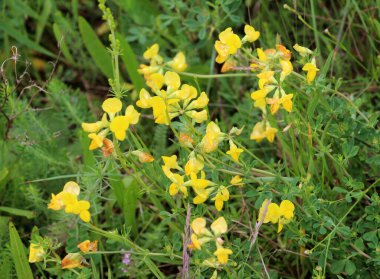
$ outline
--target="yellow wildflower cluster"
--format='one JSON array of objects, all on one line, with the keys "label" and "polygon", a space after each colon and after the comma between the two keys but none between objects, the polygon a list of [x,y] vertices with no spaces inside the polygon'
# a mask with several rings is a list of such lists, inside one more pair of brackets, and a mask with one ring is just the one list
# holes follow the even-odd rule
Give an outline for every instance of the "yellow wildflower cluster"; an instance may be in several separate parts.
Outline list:
[{"label": "yellow wildflower cluster", "polygon": [[165,63],[163,58],[159,54],[159,44],[154,44],[146,50],[143,55],[144,59],[149,60],[149,65],[141,64],[138,72],[144,75],[145,80],[148,81],[151,79],[151,74],[158,73],[163,74],[165,66],[167,66],[177,72],[181,72],[185,71],[188,65],[186,63],[186,58],[183,52],[178,52],[172,60]]},{"label": "yellow wildflower cluster", "polygon": [[89,133],[88,137],[92,140],[89,149],[92,150],[102,147],[104,145],[103,153],[110,154],[113,150],[113,146],[111,140],[106,139],[107,134],[111,131],[114,135],[117,140],[121,141],[125,140],[126,136],[126,132],[131,124],[137,124],[139,120],[140,113],[136,111],[133,105],[130,105],[126,108],[124,116],[120,114],[122,107],[122,102],[117,98],[108,98],[103,102],[102,107],[103,111],[105,112],[102,117],[101,120],[94,123],[82,123],[82,127],[84,131]]},{"label": "yellow wildflower cluster", "polygon": [[206,107],[208,104],[209,100],[205,92],[199,94],[196,88],[187,84],[182,84],[179,75],[175,72],[168,71],[163,75],[160,73],[155,73],[149,76],[147,83],[154,95],[152,98],[151,94],[145,89],[141,89],[139,96],[141,98],[137,101],[136,105],[141,108],[153,108],[153,115],[157,124],[163,124],[168,125],[172,118],[182,115],[192,118],[197,123],[201,123],[207,120],[208,116]]},{"label": "yellow wildflower cluster", "polygon": [[[233,250],[223,247],[224,242],[221,235],[226,233],[228,229],[226,221],[224,217],[220,217],[212,223],[210,227],[211,231],[206,228],[206,220],[200,217],[193,220],[191,226],[193,232],[191,236],[191,241],[192,243],[188,245],[188,248],[192,250],[201,250],[204,244],[211,241],[215,241],[216,247],[216,251],[212,254],[217,257],[206,260],[205,264],[210,263],[216,263],[221,265],[225,265],[228,261],[229,255],[233,254]],[[217,267],[217,264],[212,267]]]},{"label": "yellow wildflower cluster", "polygon": [[64,209],[66,213],[76,214],[85,222],[89,222],[91,218],[90,212],[89,211],[90,207],[90,203],[85,200],[78,200],[78,196],[80,192],[80,187],[76,182],[70,181],[65,184],[63,190],[59,193],[57,195],[53,194],[50,203],[48,204],[48,208],[54,210],[60,210]]},{"label": "yellow wildflower cluster", "polygon": [[[266,49],[256,48],[257,57],[254,57],[248,68],[253,71],[259,71],[258,75],[257,73],[259,89],[251,93],[251,97],[254,102],[254,106],[260,109],[263,114],[263,120],[255,124],[250,138],[259,142],[265,138],[272,143],[278,130],[271,126],[267,118],[267,105],[269,105],[269,111],[273,116],[281,108],[288,112],[293,111],[293,98],[294,94],[285,92],[284,87],[284,81],[293,71],[293,65],[291,61],[292,53],[283,45],[277,44],[275,48]],[[230,27],[219,34],[219,39],[215,43],[215,48],[218,54],[215,60],[218,63],[224,63],[221,71],[224,72],[235,69],[237,63],[234,56],[243,45],[245,43],[251,43],[256,41],[260,37],[260,32],[256,31],[252,26],[246,25],[244,29],[245,35],[242,40],[234,33]],[[310,62],[308,62],[303,66],[302,70],[307,72],[306,79],[308,83],[312,83],[319,69],[316,67],[315,58],[311,58]],[[307,58],[314,54],[310,49],[297,45],[292,46],[301,56]]]},{"label": "yellow wildflower cluster", "polygon": [[[274,224],[278,223],[278,233],[282,231],[283,227],[283,225],[289,223],[293,217],[294,215],[294,209],[295,209],[294,205],[291,201],[287,200],[283,200],[278,206],[276,203],[270,203],[267,208],[263,223],[267,223],[271,222]],[[259,211],[259,220],[262,220],[265,209],[267,202],[267,200],[265,200],[262,205]]]}]

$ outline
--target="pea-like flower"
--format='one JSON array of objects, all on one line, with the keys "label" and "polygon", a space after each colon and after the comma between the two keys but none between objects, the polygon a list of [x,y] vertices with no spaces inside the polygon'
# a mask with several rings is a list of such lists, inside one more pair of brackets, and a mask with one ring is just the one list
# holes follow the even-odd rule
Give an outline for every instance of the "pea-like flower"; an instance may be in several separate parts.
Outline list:
[{"label": "pea-like flower", "polygon": [[[220,217],[212,223],[210,227],[211,231],[206,228],[206,220],[200,217],[193,220],[191,227],[193,231],[191,238],[192,243],[188,245],[188,248],[194,250],[201,250],[203,245],[208,242],[213,241],[215,242],[216,248],[215,252],[213,254],[217,257],[218,264],[223,265],[228,262],[229,255],[233,254],[233,250],[223,247],[223,240],[221,239],[221,235],[227,232],[228,229],[226,221],[224,217]],[[210,259],[210,262],[212,262],[216,265],[214,259]]]},{"label": "pea-like flower", "polygon": [[[139,119],[140,115],[131,104],[126,108],[125,115],[118,115],[122,109],[122,102],[117,98],[108,98],[102,103],[102,108],[105,113],[100,121],[93,123],[82,123],[82,127],[84,131],[91,133],[87,136],[92,140],[88,149],[93,150],[102,147],[106,144],[107,150],[103,150],[103,153],[108,156],[112,153],[113,149],[113,145],[110,145],[106,137],[111,130],[117,140],[122,141],[126,138],[126,132],[131,124],[137,124]],[[112,147],[110,151],[109,147]]]},{"label": "pea-like flower", "polygon": [[219,143],[224,139],[225,135],[226,134],[222,133],[219,127],[215,122],[212,121],[207,125],[206,129],[206,133],[204,137],[202,139],[200,145],[202,149],[205,153],[210,153],[214,151],[218,148]]},{"label": "pea-like flower", "polygon": [[288,223],[293,219],[294,215],[294,209],[295,209],[294,205],[291,201],[287,200],[283,200],[280,204],[279,206],[275,203],[270,203],[268,206],[266,214],[264,218],[264,220],[263,217],[264,212],[266,204],[267,204],[267,200],[265,200],[262,205],[259,211],[259,220],[263,220],[263,224],[264,223],[268,223],[271,222],[274,224],[278,223],[278,228],[277,232],[279,233],[282,231],[284,224]]},{"label": "pea-like flower", "polygon": [[[143,108],[152,108],[155,121],[158,124],[162,124],[169,125],[169,122],[174,118],[180,115],[185,115],[191,118],[197,123],[201,123],[207,120],[208,116],[205,108],[208,104],[209,100],[205,92],[198,95],[198,93],[195,87],[186,84],[182,84],[179,76],[176,72],[167,71],[164,76],[158,73],[151,76],[147,83],[155,95],[156,96],[151,96],[147,90],[143,89],[140,92],[140,98],[136,103],[137,106]],[[165,84],[166,89],[162,89]]]},{"label": "pea-like flower", "polygon": [[46,252],[43,247],[42,245],[31,243],[29,247],[29,262],[32,263],[39,262],[43,260],[46,254]]},{"label": "pea-like flower", "polygon": [[188,65],[186,63],[186,58],[183,52],[178,52],[174,58],[170,61],[167,64],[174,70],[178,72],[182,72],[185,71]]},{"label": "pea-like flower", "polygon": [[226,61],[230,55],[235,54],[240,47],[241,47],[242,43],[239,37],[235,34],[233,32],[231,27],[229,27],[219,34],[219,40],[216,41],[214,46],[218,54],[216,58],[216,62],[220,64]]},{"label": "pea-like flower", "polygon": [[259,142],[265,138],[270,142],[273,142],[276,134],[278,130],[277,129],[270,126],[269,122],[263,121],[256,123],[250,136],[250,139]]},{"label": "pea-like flower", "polygon": [[245,25],[244,29],[245,35],[242,40],[243,42],[247,41],[252,43],[256,41],[260,36],[260,32],[255,30],[255,28],[249,25]]},{"label": "pea-like flower", "polygon": [[57,195],[53,194],[50,203],[48,204],[48,208],[54,210],[60,210],[64,209],[66,213],[70,213],[78,215],[85,222],[89,222],[91,218],[90,212],[89,211],[90,207],[90,203],[85,200],[78,200],[77,198],[80,192],[80,187],[76,182],[70,181],[65,184],[63,190],[59,193]]},{"label": "pea-like flower", "polygon": [[235,143],[231,140],[229,142],[230,146],[230,150],[225,153],[229,155],[230,155],[233,161],[238,162],[239,162],[239,156],[245,151],[242,149],[237,147]]},{"label": "pea-like flower", "polygon": [[81,268],[87,266],[88,264],[83,256],[79,253],[69,253],[62,259],[61,264],[62,269],[66,269]]},{"label": "pea-like flower", "polygon": [[77,245],[78,248],[84,253],[92,252],[96,252],[97,250],[98,244],[98,240],[92,241],[92,242],[89,240],[85,240]]},{"label": "pea-like flower", "polygon": [[303,66],[302,70],[307,72],[307,74],[306,78],[308,83],[311,84],[315,78],[316,77],[316,73],[320,70],[316,67],[316,62],[314,57],[311,61],[312,62],[307,63]]}]

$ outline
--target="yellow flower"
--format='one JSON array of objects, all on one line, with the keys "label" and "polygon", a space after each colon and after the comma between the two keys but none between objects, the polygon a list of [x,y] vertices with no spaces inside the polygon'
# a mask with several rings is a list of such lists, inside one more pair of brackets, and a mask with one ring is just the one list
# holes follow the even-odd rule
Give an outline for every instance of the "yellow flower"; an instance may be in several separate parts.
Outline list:
[{"label": "yellow flower", "polygon": [[96,240],[92,242],[89,241],[91,240],[85,240],[77,245],[77,246],[83,253],[92,252],[96,252],[97,250],[98,240]]},{"label": "yellow flower", "polygon": [[[279,207],[278,205],[274,203],[270,203],[268,206],[266,214],[263,223],[267,223],[271,222],[274,224],[278,223],[278,233],[282,231],[283,227],[283,225],[289,223],[290,221],[294,216],[294,209],[295,209],[294,205],[291,201],[287,200],[283,200]],[[267,200],[265,200],[262,205],[259,211],[259,220],[262,220],[266,204],[267,204]]]},{"label": "yellow flower", "polygon": [[243,185],[242,180],[242,178],[238,175],[235,176],[230,180],[230,184],[236,186],[241,186]]},{"label": "yellow flower", "polygon": [[208,119],[208,115],[206,110],[203,110],[199,112],[192,110],[185,113],[185,114],[191,118],[197,123],[201,123],[207,120]]},{"label": "yellow flower", "polygon": [[181,85],[181,81],[179,76],[177,73],[169,71],[167,71],[164,76],[165,84],[166,84],[168,88],[168,92],[170,90],[175,90],[179,89],[180,85]]},{"label": "yellow flower", "polygon": [[293,66],[290,60],[281,60],[280,63],[282,70],[280,77],[280,80],[283,81],[286,77],[287,76],[292,73],[293,69]]},{"label": "yellow flower", "polygon": [[233,33],[232,28],[229,27],[219,34],[219,38],[220,39],[215,42],[215,48],[218,54],[216,58],[216,62],[220,64],[226,61],[231,54],[235,54],[237,51],[241,46],[241,41],[239,37],[235,34]]},{"label": "yellow flower", "polygon": [[263,88],[255,91],[251,93],[251,97],[253,101],[254,99],[254,107],[258,107],[259,108],[264,112],[266,111],[266,100],[265,98],[268,93],[269,93],[267,88]]},{"label": "yellow flower", "polygon": [[283,107],[286,111],[291,112],[293,107],[293,101],[292,103],[293,94],[286,94],[288,95],[284,95],[281,99],[281,102]]},{"label": "yellow flower", "polygon": [[136,156],[137,156],[140,162],[143,163],[149,163],[154,161],[154,157],[149,154],[148,153],[137,150],[136,151],[132,151],[131,153]]},{"label": "yellow flower", "polygon": [[267,56],[264,51],[260,48],[257,48],[257,52],[258,58],[261,62],[266,62],[267,60]]},{"label": "yellow flower", "polygon": [[266,122],[266,123],[264,121],[256,123],[250,136],[251,141],[252,140],[257,140],[255,141],[259,142],[266,137],[269,142],[273,142],[274,140],[275,134],[276,134],[278,130],[277,129],[270,126],[269,122]]},{"label": "yellow flower", "polygon": [[95,133],[90,133],[87,137],[91,139],[90,147],[89,145],[89,150],[94,150],[103,146],[105,137],[108,132],[108,130],[106,129],[97,134]]},{"label": "yellow flower", "polygon": [[151,106],[150,102],[148,101],[152,98],[149,93],[146,89],[142,88],[140,91],[139,96],[140,99],[136,102],[136,105],[141,108],[150,108]]},{"label": "yellow flower", "polygon": [[211,229],[213,232],[215,236],[220,236],[222,234],[226,233],[228,228],[227,225],[227,223],[224,217],[219,217],[218,219],[214,221],[211,225]]},{"label": "yellow flower", "polygon": [[173,59],[173,60],[168,62],[168,65],[173,69],[178,72],[182,72],[186,69],[188,65],[186,63],[186,58],[183,52],[178,52],[174,58]]},{"label": "yellow flower", "polygon": [[194,152],[193,151],[190,155],[190,158],[186,164],[184,168],[185,170],[185,174],[189,176],[192,173],[196,174],[204,168],[204,161],[203,157],[199,155],[195,156]]},{"label": "yellow flower", "polygon": [[90,208],[90,204],[88,201],[84,200],[76,200],[72,202],[67,204],[65,210],[66,213],[70,213],[78,215],[83,221],[88,223],[90,220],[90,213],[88,209]]},{"label": "yellow flower", "polygon": [[171,196],[175,196],[180,190],[183,193],[185,198],[189,195],[188,194],[186,186],[184,184],[184,176],[182,176],[178,174],[173,174],[173,176],[169,179],[173,182],[169,187],[169,193]]},{"label": "yellow flower", "polygon": [[158,54],[159,50],[159,46],[158,44],[154,44],[144,52],[143,57],[148,60],[151,59],[152,59]]},{"label": "yellow flower", "polygon": [[198,98],[190,103],[187,107],[187,109],[191,110],[192,109],[201,109],[207,106],[209,102],[209,99],[206,93],[204,92],[202,92]]},{"label": "yellow flower", "polygon": [[78,196],[80,192],[80,188],[78,184],[77,183],[73,181],[68,181],[64,186],[63,190],[59,193],[56,195],[52,194],[52,198],[49,204],[48,205],[48,209],[56,210],[60,210],[64,208],[65,207],[65,203],[68,199],[72,198],[72,199],[77,197]]},{"label": "yellow flower", "polygon": [[43,260],[46,254],[46,253],[41,245],[39,245],[31,243],[29,249],[29,262],[32,263],[39,262]]},{"label": "yellow flower", "polygon": [[112,121],[110,125],[110,129],[114,134],[116,138],[120,141],[124,140],[126,136],[126,132],[128,129],[130,124],[137,124],[137,123],[139,119],[140,113],[137,112],[133,106],[134,105],[129,105],[126,110],[124,116],[116,116]]},{"label": "yellow flower", "polygon": [[237,162],[239,161],[239,157],[242,152],[244,152],[244,150],[240,148],[239,149],[231,139],[229,142],[230,146],[230,150],[225,153],[229,155],[230,155],[233,161]]},{"label": "yellow flower", "polygon": [[292,47],[303,57],[309,54],[313,54],[313,52],[309,49],[305,47],[301,46],[297,44],[296,44]]},{"label": "yellow flower", "polygon": [[215,208],[219,211],[221,211],[223,208],[224,202],[229,200],[229,193],[228,189],[224,186],[220,186],[220,187],[214,199],[213,197],[213,200],[215,200]]},{"label": "yellow flower", "polygon": [[103,114],[101,121],[98,121],[94,123],[83,123],[81,124],[82,128],[85,132],[92,133],[96,133],[101,129],[106,127],[110,124],[109,123],[107,119],[107,115],[105,114]]},{"label": "yellow flower", "polygon": [[276,81],[274,77],[274,71],[265,71],[256,75],[259,79],[259,88],[262,89],[263,89],[266,84],[271,83],[276,83]]},{"label": "yellow flower", "polygon": [[62,269],[70,269],[79,267],[80,268],[84,267],[84,264],[86,264],[86,262],[83,256],[79,253],[70,253],[66,255],[61,262],[61,265]]},{"label": "yellow flower", "polygon": [[212,191],[212,189],[208,189],[204,188],[193,187],[193,189],[196,194],[196,195],[193,199],[193,203],[196,204],[201,204],[205,202],[208,198]]},{"label": "yellow flower", "polygon": [[233,251],[230,249],[225,248],[221,247],[218,247],[214,254],[217,258],[219,263],[222,264],[226,264],[228,260],[229,256],[229,255],[233,254]]},{"label": "yellow flower", "polygon": [[191,242],[193,242],[186,247],[192,250],[201,250],[201,247],[203,243],[200,239],[199,240],[196,234],[192,234],[191,237]]},{"label": "yellow flower", "polygon": [[243,42],[246,41],[251,42],[251,43],[256,41],[259,37],[260,36],[260,32],[255,30],[255,28],[249,25],[245,25],[244,30],[245,33],[245,37],[243,38]]},{"label": "yellow flower", "polygon": [[213,122],[211,122],[207,125],[206,129],[206,133],[205,135],[202,139],[200,144],[202,148],[202,149],[205,153],[209,153],[215,151],[218,147],[219,143],[223,140],[224,136],[224,132],[223,134],[218,126],[218,125]]},{"label": "yellow flower", "polygon": [[147,78],[146,84],[154,91],[160,90],[162,87],[164,83],[164,77],[162,74],[158,73],[154,73],[150,75],[149,74],[148,80]]},{"label": "yellow flower", "polygon": [[171,170],[172,169],[182,170],[182,168],[178,165],[177,160],[177,156],[175,155],[173,155],[169,157],[167,156],[162,156],[163,162],[164,160],[164,166],[163,164],[162,169],[165,175],[168,178],[172,180],[173,176],[173,174]]},{"label": "yellow flower", "polygon": [[312,82],[315,78],[317,71],[319,71],[319,70],[316,66],[315,58],[313,58],[311,62],[307,63],[303,66],[302,70],[307,72],[307,74],[306,78],[308,83],[311,84]]},{"label": "yellow flower", "polygon": [[105,100],[102,105],[102,109],[110,115],[112,115],[120,111],[121,111],[122,107],[122,102],[117,98],[109,98]]},{"label": "yellow flower", "polygon": [[206,220],[204,218],[200,217],[194,219],[191,224],[191,227],[195,234],[199,235],[208,234],[208,232],[206,228]]}]

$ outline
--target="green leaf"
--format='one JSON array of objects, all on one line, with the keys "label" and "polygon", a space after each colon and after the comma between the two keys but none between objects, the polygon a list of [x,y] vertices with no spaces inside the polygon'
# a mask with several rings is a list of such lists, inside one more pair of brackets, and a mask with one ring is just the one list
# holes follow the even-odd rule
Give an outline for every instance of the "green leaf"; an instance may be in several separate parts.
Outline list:
[{"label": "green leaf", "polygon": [[27,278],[33,279],[33,275],[29,264],[27,258],[25,250],[26,250],[15,227],[11,221],[9,224],[9,226],[10,244],[11,254],[14,262],[17,275],[18,279],[29,279]]},{"label": "green leaf", "polygon": [[337,274],[343,272],[344,268],[345,268],[346,260],[341,260],[337,261],[334,261],[331,266],[331,272],[335,274]]},{"label": "green leaf", "polygon": [[0,212],[6,212],[10,214],[12,214],[18,216],[26,217],[26,218],[30,219],[35,217],[35,215],[33,211],[20,209],[8,207],[2,206],[0,206]]},{"label": "green leaf", "polygon": [[51,0],[46,0],[44,1],[43,2],[43,8],[38,20],[36,31],[35,40],[36,43],[39,43],[40,40],[44,29],[46,25],[48,19],[52,9],[52,5]]},{"label": "green leaf", "polygon": [[149,23],[153,22],[155,16],[157,16],[160,12],[156,5],[154,5],[151,1],[147,0],[121,0],[120,3],[121,6],[135,22],[141,25],[145,25]]},{"label": "green leaf", "polygon": [[110,53],[108,51],[97,36],[95,32],[87,21],[83,17],[79,17],[78,21],[79,25],[79,29],[84,43],[86,48],[90,54],[95,63],[100,70],[106,77],[111,78],[113,77],[113,70]]},{"label": "green leaf", "polygon": [[135,178],[128,176],[123,179],[124,187],[125,185],[124,197],[125,201],[124,205],[124,209],[125,223],[127,227],[131,227],[131,229],[133,233],[137,233],[137,228],[135,218],[135,212],[137,207],[138,193],[138,188],[139,190],[138,184]]},{"label": "green leaf", "polygon": [[348,275],[352,275],[354,274],[356,270],[356,266],[352,261],[348,260],[347,259],[345,267],[345,271],[347,274]]},{"label": "green leaf", "polygon": [[334,51],[331,51],[321,71],[319,77],[319,79],[321,79],[325,77],[326,77],[327,71],[329,70],[332,60],[334,53]]},{"label": "green leaf", "polygon": [[74,64],[74,61],[67,45],[65,41],[65,38],[62,33],[57,23],[54,23],[53,26],[53,30],[55,37],[62,52],[64,56],[68,61],[69,63]]},{"label": "green leaf", "polygon": [[137,71],[139,66],[136,56],[133,50],[126,40],[121,34],[117,33],[117,39],[119,40],[121,48],[121,57],[130,78],[136,90],[138,91],[145,86],[145,82],[141,76]]},{"label": "green leaf", "polygon": [[29,39],[27,35],[23,34],[19,31],[9,24],[9,22],[1,18],[0,23],[0,30],[7,34],[11,37],[18,41],[18,43],[22,44],[31,49],[51,57],[55,57],[55,55],[51,52],[42,47],[38,44]]}]

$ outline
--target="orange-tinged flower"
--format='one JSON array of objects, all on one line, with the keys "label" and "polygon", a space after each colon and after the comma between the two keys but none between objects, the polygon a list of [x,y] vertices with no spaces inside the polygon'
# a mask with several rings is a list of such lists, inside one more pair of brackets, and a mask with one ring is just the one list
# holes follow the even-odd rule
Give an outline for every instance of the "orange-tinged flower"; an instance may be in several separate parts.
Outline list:
[{"label": "orange-tinged flower", "polygon": [[79,253],[70,253],[66,255],[61,262],[61,265],[62,269],[66,269],[81,268],[85,266],[86,262],[84,257]]},{"label": "orange-tinged flower", "polygon": [[154,161],[154,157],[151,155],[145,152],[144,152],[137,150],[136,151],[132,151],[132,154],[138,157],[138,158],[141,163],[149,163]]},{"label": "orange-tinged flower", "polygon": [[289,50],[284,46],[280,44],[278,44],[277,43],[276,48],[281,54],[281,59],[288,60],[292,59],[291,58],[291,51]]},{"label": "orange-tinged flower", "polygon": [[102,151],[104,157],[108,157],[112,155],[114,151],[114,146],[112,141],[106,138],[103,140],[103,144]]},{"label": "orange-tinged flower", "polygon": [[190,135],[183,132],[180,132],[180,135],[179,140],[180,144],[181,144],[187,147],[192,148],[194,143],[194,141]]},{"label": "orange-tinged flower", "polygon": [[236,66],[236,62],[235,60],[231,58],[224,62],[224,63],[221,69],[221,73],[223,73],[233,70]]},{"label": "orange-tinged flower", "polygon": [[98,244],[98,240],[96,240],[92,242],[89,240],[85,240],[77,245],[77,246],[83,253],[92,252],[96,252],[97,250]]}]

